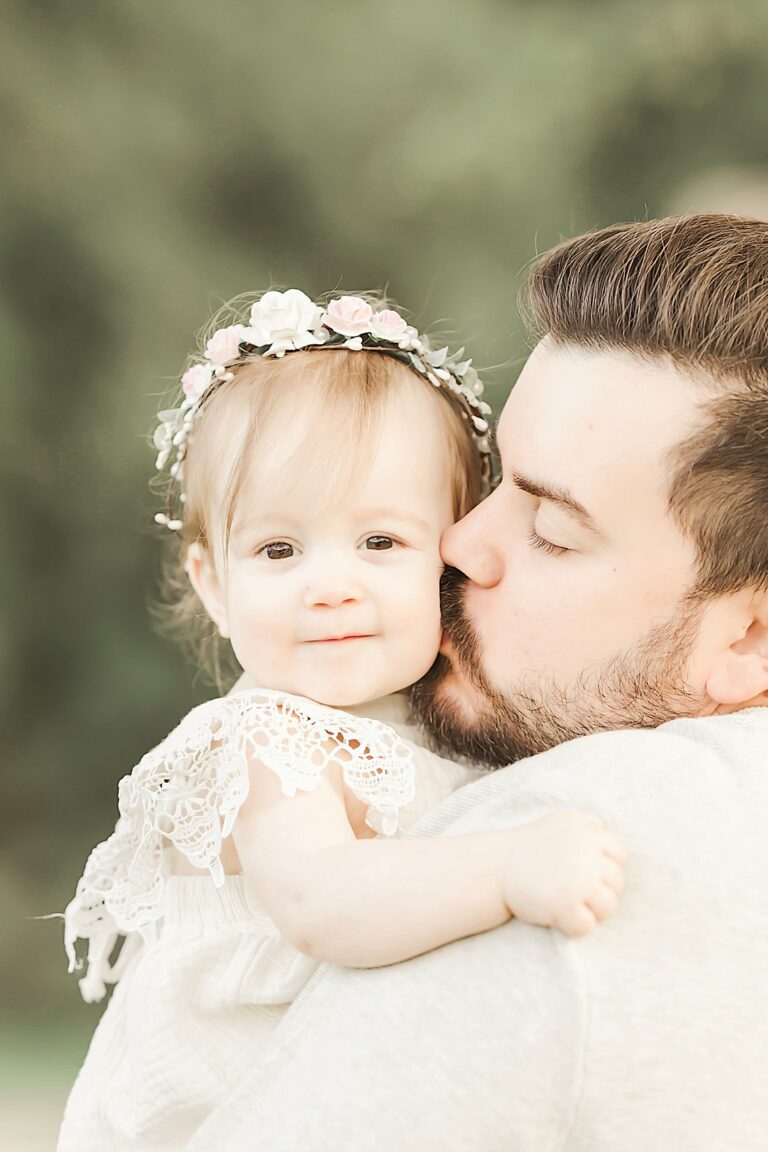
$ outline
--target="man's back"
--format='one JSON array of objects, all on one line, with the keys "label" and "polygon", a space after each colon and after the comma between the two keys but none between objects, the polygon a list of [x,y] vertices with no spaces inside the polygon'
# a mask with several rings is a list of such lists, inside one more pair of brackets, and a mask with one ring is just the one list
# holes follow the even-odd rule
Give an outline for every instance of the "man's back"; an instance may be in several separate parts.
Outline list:
[{"label": "man's back", "polygon": [[765,1058],[768,1049],[768,835],[768,709],[752,709],[729,716],[676,721],[653,731],[629,731],[586,737],[500,771],[453,796],[422,822],[418,834],[456,834],[518,823],[559,807],[593,810],[626,840],[630,853],[626,887],[617,917],[579,941],[516,922],[403,964],[374,971],[327,970],[310,986],[288,1015],[263,1063],[228,1108],[209,1120],[192,1149],[347,1150],[571,1152],[735,1152],[763,1152],[768,1124]]}]

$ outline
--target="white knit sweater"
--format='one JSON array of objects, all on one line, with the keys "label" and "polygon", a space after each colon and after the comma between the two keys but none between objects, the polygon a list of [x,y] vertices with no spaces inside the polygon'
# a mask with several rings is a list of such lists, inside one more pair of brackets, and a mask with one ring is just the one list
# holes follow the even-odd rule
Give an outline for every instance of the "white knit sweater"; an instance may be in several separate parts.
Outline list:
[{"label": "white knit sweater", "polygon": [[[247,792],[247,752],[252,749],[282,778],[284,791],[312,787],[323,767],[309,754],[324,742],[331,715],[334,729],[386,767],[374,777],[344,757],[346,786],[369,805],[369,821],[386,834],[405,827],[478,773],[432,755],[407,738],[417,733],[405,727],[403,699],[395,696],[368,706],[364,717],[327,709],[297,697],[253,692],[235,694],[195,708],[161,744],[144,758],[120,785],[120,818],[111,837],[93,851],[66,917],[66,941],[73,967],[76,936],[89,940],[89,969],[81,984],[85,1000],[101,999],[107,982],[117,984],[68,1100],[57,1152],[179,1152],[212,1110],[246,1074],[284,1012],[318,965],[285,942],[240,875],[224,875],[219,852]],[[196,876],[172,874],[179,852],[202,872]],[[110,967],[109,955],[120,935],[127,937],[119,963]],[[290,723],[286,722],[285,700],[291,701]]]},{"label": "white knit sweater", "polygon": [[675,720],[654,730],[607,732],[581,738],[494,772],[449,797],[408,834],[452,836],[514,826],[566,807],[593,812],[623,838],[629,849],[626,886],[616,916],[578,940],[516,920],[397,965],[365,970],[325,967],[303,993],[245,1079],[190,1143],[188,1152],[619,1152],[765,1152],[768,1143],[768,706],[721,716]]}]

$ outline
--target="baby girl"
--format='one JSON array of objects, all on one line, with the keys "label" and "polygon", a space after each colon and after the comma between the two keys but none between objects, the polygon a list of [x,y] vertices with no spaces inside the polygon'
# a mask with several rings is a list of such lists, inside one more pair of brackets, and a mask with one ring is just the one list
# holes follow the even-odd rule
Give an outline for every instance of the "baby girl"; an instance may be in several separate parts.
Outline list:
[{"label": "baby girl", "polygon": [[[515,827],[433,840],[399,837],[418,816],[478,773],[430,753],[406,724],[399,693],[429,670],[440,647],[440,534],[481,498],[490,478],[487,408],[472,364],[431,345],[382,300],[349,296],[318,303],[293,290],[262,294],[243,318],[211,334],[202,357],[183,375],[179,406],[159,414],[157,467],[166,477],[166,511],[158,513],[186,586],[175,602],[176,617],[207,643],[209,657],[230,648],[242,673],[228,693],[197,707],[119,783],[119,819],[111,836],[92,851],[64,921],[71,969],[77,937],[88,939],[88,969],[80,987],[86,1000],[100,1000],[108,983],[118,983],[68,1101],[59,1151],[180,1149],[258,1056],[258,1050],[320,961],[357,967],[394,964],[516,917],[575,937],[613,913],[622,884],[623,846],[592,815],[564,811]],[[110,962],[118,937],[126,937],[117,961]]]}]

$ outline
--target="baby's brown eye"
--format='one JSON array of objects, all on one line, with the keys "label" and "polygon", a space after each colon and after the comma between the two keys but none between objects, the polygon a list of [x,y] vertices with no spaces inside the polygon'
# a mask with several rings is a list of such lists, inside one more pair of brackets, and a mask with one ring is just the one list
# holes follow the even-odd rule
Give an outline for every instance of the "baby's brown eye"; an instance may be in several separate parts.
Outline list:
[{"label": "baby's brown eye", "polygon": [[259,550],[259,554],[265,554],[269,560],[282,560],[292,558],[294,554],[294,546],[286,542],[275,542],[267,545]]},{"label": "baby's brown eye", "polygon": [[366,539],[366,547],[370,550],[385,550],[390,549],[394,546],[394,542],[391,537],[375,535]]}]

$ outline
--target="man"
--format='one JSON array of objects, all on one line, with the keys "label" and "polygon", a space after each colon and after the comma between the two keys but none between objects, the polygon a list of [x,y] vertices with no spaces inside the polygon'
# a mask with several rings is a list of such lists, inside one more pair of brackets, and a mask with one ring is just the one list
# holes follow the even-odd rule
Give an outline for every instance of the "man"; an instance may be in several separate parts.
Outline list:
[{"label": "man", "polygon": [[505,407],[496,432],[504,477],[492,495],[445,536],[447,641],[441,659],[414,696],[417,710],[441,746],[505,767],[455,794],[422,821],[416,835],[449,835],[514,824],[562,807],[592,810],[629,845],[628,883],[615,918],[578,941],[516,922],[387,969],[325,970],[312,982],[280,1028],[267,1055],[237,1098],[206,1124],[192,1148],[295,1150],[658,1152],[758,1152],[768,1141],[768,525],[768,224],[713,215],[620,226],[569,241],[542,258],[529,280],[528,309],[539,341]]}]

